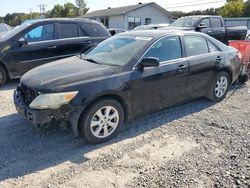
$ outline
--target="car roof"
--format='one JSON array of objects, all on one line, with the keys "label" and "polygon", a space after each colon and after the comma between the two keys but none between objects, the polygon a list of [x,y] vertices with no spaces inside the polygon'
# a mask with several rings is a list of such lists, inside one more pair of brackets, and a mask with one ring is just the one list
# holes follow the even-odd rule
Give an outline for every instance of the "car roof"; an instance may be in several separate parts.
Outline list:
[{"label": "car roof", "polygon": [[107,30],[119,30],[126,31],[124,29],[116,28],[110,28]]},{"label": "car roof", "polygon": [[93,20],[82,18],[46,18],[46,19],[30,20],[28,21],[32,24],[35,23],[50,22],[56,21],[71,22],[73,21],[78,22],[93,23],[100,23]]},{"label": "car roof", "polygon": [[[189,16],[182,16],[186,18],[186,17],[195,18],[195,17],[199,18],[212,17],[219,17],[221,16],[213,15],[193,15]],[[182,17],[181,16],[181,18],[182,18]]]},{"label": "car roof", "polygon": [[171,29],[169,30],[134,30],[129,32],[123,33],[121,33],[118,35],[131,36],[148,37],[155,38],[155,39],[163,37],[163,36],[176,35],[190,34],[195,35],[203,35],[204,37],[204,34],[202,33],[191,31],[184,31]]}]

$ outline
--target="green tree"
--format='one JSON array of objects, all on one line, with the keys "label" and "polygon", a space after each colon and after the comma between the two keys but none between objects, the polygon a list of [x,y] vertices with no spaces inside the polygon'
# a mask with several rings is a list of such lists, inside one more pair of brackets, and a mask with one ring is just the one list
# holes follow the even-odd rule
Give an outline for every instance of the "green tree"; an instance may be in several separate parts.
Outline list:
[{"label": "green tree", "polygon": [[51,17],[62,17],[62,13],[64,9],[64,6],[58,4],[54,6],[52,10],[47,13],[48,15],[46,16]]},{"label": "green tree", "polygon": [[77,7],[75,7],[75,5],[71,3],[67,3],[65,4],[64,5],[64,9],[62,13],[62,17],[76,17],[77,15]]},{"label": "green tree", "polygon": [[63,6],[58,4],[53,7],[49,12],[48,10],[46,17],[77,17],[78,15],[78,9],[74,4],[70,3],[65,3]]},{"label": "green tree", "polygon": [[200,10],[188,12],[187,13],[180,11],[175,11],[171,12],[174,18],[179,18],[184,16],[197,15],[218,15],[218,13],[220,9],[220,8],[211,8],[204,10]]},{"label": "green tree", "polygon": [[76,0],[77,9],[78,15],[79,16],[81,16],[87,13],[89,9],[88,7],[87,9],[87,3],[83,0]]},{"label": "green tree", "polygon": [[224,17],[241,17],[243,14],[245,9],[245,5],[243,1],[244,0],[229,0],[225,5],[219,12],[220,15]]},{"label": "green tree", "polygon": [[245,9],[243,15],[245,17],[250,17],[250,0],[247,0],[245,3]]}]

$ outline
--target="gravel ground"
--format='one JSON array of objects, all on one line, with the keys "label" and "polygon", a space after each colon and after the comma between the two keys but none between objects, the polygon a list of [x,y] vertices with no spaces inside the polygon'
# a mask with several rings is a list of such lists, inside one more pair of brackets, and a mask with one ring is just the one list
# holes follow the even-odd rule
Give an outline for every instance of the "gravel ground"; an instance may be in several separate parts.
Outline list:
[{"label": "gravel ground", "polygon": [[16,114],[12,100],[13,89],[17,86],[17,81],[10,83],[0,90],[0,187],[243,187],[250,188],[250,81],[245,85],[237,85],[232,87],[226,99],[220,103],[213,103],[203,99],[172,108],[156,113],[135,119],[124,126],[119,137],[100,145],[91,145],[82,139],[74,138],[70,130],[66,129],[55,128],[44,134],[31,128],[25,119]]}]

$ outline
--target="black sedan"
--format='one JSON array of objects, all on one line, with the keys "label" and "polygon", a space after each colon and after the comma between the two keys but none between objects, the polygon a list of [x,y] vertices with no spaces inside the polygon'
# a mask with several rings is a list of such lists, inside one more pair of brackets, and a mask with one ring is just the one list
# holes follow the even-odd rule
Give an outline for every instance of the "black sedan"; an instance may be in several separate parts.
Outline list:
[{"label": "black sedan", "polygon": [[6,80],[19,78],[28,71],[38,66],[57,60],[81,54],[107,38],[111,36],[107,29],[101,24],[95,21],[81,18],[52,18],[50,19],[26,21],[21,25],[1,36],[0,41],[0,87],[5,84]]},{"label": "black sedan", "polygon": [[236,50],[227,46],[213,38],[201,33],[177,31],[169,31],[149,30],[147,31],[137,31],[119,34],[104,41],[83,55],[69,58],[35,68],[27,73],[21,78],[21,82],[14,94],[14,99],[17,111],[25,116],[33,124],[39,127],[46,127],[55,122],[66,122],[72,125],[74,132],[84,136],[89,141],[93,143],[100,143],[116,136],[124,122],[136,116],[158,110],[182,102],[200,97],[206,97],[213,101],[219,101],[224,98],[230,85],[236,81],[240,73],[241,64]]}]

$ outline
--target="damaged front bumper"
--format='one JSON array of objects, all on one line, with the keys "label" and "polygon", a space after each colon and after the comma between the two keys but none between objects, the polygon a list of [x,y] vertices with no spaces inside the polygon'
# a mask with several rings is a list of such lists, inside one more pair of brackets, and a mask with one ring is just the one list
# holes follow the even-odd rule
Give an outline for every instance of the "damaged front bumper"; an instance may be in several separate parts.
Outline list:
[{"label": "damaged front bumper", "polygon": [[18,113],[22,114],[31,124],[35,126],[40,128],[45,127],[49,127],[52,123],[60,121],[61,122],[65,122],[70,121],[70,115],[72,111],[73,111],[71,107],[67,106],[62,106],[61,108],[57,109],[56,109],[36,110],[32,109],[26,104],[22,101],[24,101],[19,91],[16,90],[14,93],[14,101],[15,107]]}]

